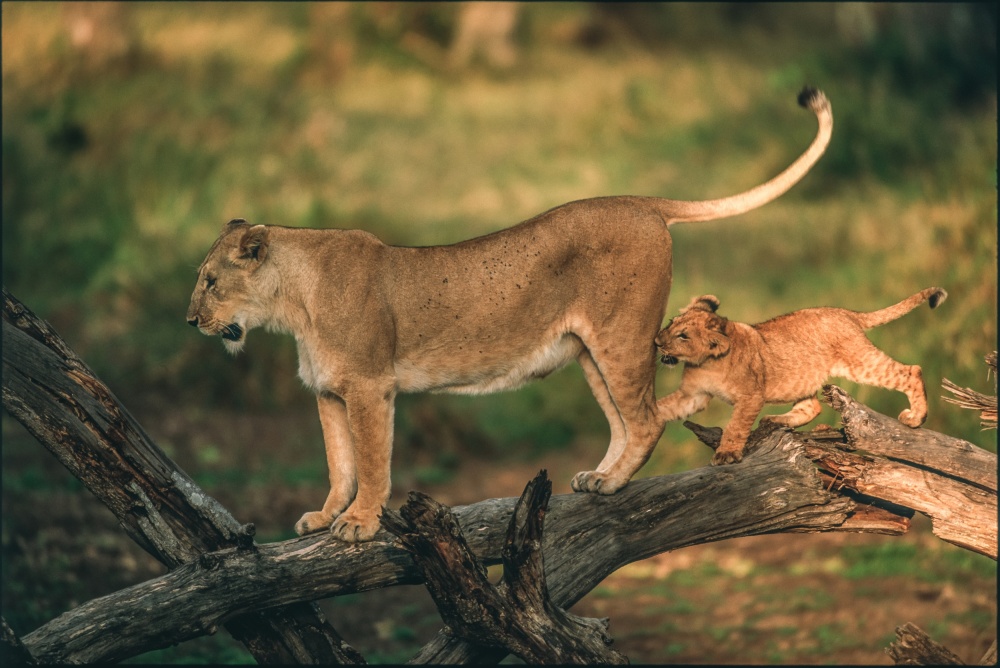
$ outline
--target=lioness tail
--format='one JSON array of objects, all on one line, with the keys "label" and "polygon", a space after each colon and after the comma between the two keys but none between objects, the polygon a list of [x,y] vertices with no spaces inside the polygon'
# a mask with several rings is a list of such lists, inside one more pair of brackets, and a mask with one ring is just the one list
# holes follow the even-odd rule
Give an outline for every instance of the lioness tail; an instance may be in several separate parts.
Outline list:
[{"label": "lioness tail", "polygon": [[798,96],[798,104],[815,112],[819,125],[817,135],[805,152],[780,174],[763,184],[739,194],[720,199],[699,201],[681,201],[662,198],[653,198],[660,213],[669,225],[680,222],[692,222],[713,220],[738,215],[762,206],[783,194],[802,178],[820,158],[829,144],[832,133],[833,121],[830,103],[822,92],[806,86]]},{"label": "lioness tail", "polygon": [[933,287],[921,291],[907,298],[892,306],[877,311],[864,313],[857,313],[859,323],[862,328],[869,329],[882,325],[897,319],[908,313],[927,301],[932,309],[944,302],[947,297],[947,293],[943,288]]}]

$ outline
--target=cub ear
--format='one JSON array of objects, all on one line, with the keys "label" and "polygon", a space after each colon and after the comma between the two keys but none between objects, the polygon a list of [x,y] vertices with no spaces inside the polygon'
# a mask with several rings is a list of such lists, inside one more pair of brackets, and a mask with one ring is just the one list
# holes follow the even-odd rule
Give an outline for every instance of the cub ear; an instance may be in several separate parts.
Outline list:
[{"label": "cub ear", "polygon": [[267,228],[263,225],[255,225],[242,232],[242,236],[234,253],[233,259],[237,264],[259,266],[266,258],[268,252],[269,236]]},{"label": "cub ear", "polygon": [[688,306],[681,310],[681,314],[691,310],[701,310],[711,313],[715,313],[719,307],[720,303],[718,298],[713,295],[703,295],[692,299]]},{"label": "cub ear", "polygon": [[730,339],[720,332],[710,331],[708,340],[709,355],[712,357],[721,357],[727,354],[730,349]]},{"label": "cub ear", "polygon": [[249,226],[249,222],[244,219],[240,218],[236,218],[229,221],[222,229],[223,233],[234,228],[242,225]]}]

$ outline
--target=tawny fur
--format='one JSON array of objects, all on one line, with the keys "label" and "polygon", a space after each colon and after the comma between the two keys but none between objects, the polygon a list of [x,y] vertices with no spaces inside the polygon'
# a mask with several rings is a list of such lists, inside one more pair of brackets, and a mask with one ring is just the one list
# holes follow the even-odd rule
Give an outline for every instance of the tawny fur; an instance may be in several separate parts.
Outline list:
[{"label": "tawny fur", "polygon": [[221,335],[232,352],[240,350],[247,331],[258,325],[293,334],[298,342],[300,378],[317,396],[332,486],[322,510],[306,513],[295,526],[300,535],[329,527],[334,535],[353,542],[370,539],[379,528],[379,513],[389,499],[393,409],[396,393],[423,391],[481,393],[514,388],[577,360],[610,425],[611,442],[597,470],[581,472],[572,480],[574,490],[610,494],[620,489],[645,462],[663,430],[654,395],[656,355],[651,342],[662,322],[671,283],[671,223],[726,218],[754,209],[781,195],[806,173],[826,149],[832,129],[831,107],[821,92],[806,89],[799,100],[816,114],[820,129],[808,149],[775,179],[744,193],[717,200],[688,202],[651,197],[608,197],[570,202],[506,230],[449,246],[417,248],[390,247],[363,231],[297,229],[249,224],[239,219],[226,226],[201,266],[186,318],[206,334]]},{"label": "tawny fur", "polygon": [[920,367],[901,364],[877,349],[863,331],[895,320],[928,300],[934,309],[948,296],[941,288],[928,288],[890,307],[866,314],[839,308],[813,308],[796,311],[756,325],[733,322],[715,313],[720,303],[712,294],[695,298],[654,340],[663,362],[671,366],[681,361],[685,365],[680,388],[657,402],[662,421],[682,419],[705,408],[714,396],[735,407],[713,460],[713,464],[740,462],[753,422],[765,404],[794,403],[789,413],[761,418],[794,428],[808,423],[822,411],[816,393],[831,375],[861,383],[901,391],[909,398],[910,407],[899,414],[899,421],[913,428],[919,427],[927,417],[926,395]]}]

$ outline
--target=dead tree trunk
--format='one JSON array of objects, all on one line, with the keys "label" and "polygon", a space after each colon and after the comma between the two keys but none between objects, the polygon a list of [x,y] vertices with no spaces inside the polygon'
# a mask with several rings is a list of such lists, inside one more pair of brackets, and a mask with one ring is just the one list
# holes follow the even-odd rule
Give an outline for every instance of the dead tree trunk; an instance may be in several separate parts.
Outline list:
[{"label": "dead tree trunk", "polygon": [[399,512],[384,510],[382,525],[401,540],[424,575],[426,584],[451,635],[489,649],[501,649],[514,654],[529,664],[628,664],[627,658],[610,647],[612,641],[607,632],[608,620],[582,618],[568,613],[551,602],[546,585],[541,546],[543,520],[551,493],[551,484],[543,470],[529,483],[515,505],[506,534],[502,557],[503,569],[502,581],[497,587],[488,582],[486,569],[471,551],[453,514],[428,496],[413,492]]},{"label": "dead tree trunk", "polygon": [[[362,661],[357,654],[341,647],[339,638],[308,601],[387,586],[424,582],[425,577],[402,545],[383,532],[370,543],[349,546],[323,534],[263,545],[254,544],[250,527],[242,527],[166,458],[109,392],[47,326],[36,319],[5,291],[3,321],[3,404],[118,515],[131,536],[174,568],[166,575],[81,605],[21,638],[25,650],[41,662],[99,662],[124,658],[211,632],[218,625],[248,624],[247,643],[261,660],[308,661]],[[755,432],[743,463],[634,481],[613,496],[570,494],[550,498],[545,534],[541,537],[545,582],[552,605],[567,609],[619,567],[667,550],[735,537],[787,531],[857,531],[902,534],[915,510],[929,514],[942,538],[996,558],[996,456],[922,429],[868,435],[864,428],[890,420],[854,402],[835,387],[828,396],[844,414],[845,431],[801,433],[765,426]],[[500,564],[515,499],[495,499],[453,509],[471,554],[483,564]],[[441,633],[412,660],[440,663],[498,661],[506,652]],[[698,430],[709,443],[719,430]]]},{"label": "dead tree trunk", "polygon": [[[129,536],[168,567],[175,568],[206,553],[230,547],[254,551],[253,525],[241,526],[221,505],[199,488],[155,444],[111,392],[46,323],[35,316],[4,288],[2,317],[3,367],[3,405],[114,513]],[[252,612],[226,623],[226,627],[261,663],[316,662],[355,662],[361,656],[348,646],[325,620],[316,605],[308,601],[266,614]],[[107,660],[127,658],[110,654]]]}]

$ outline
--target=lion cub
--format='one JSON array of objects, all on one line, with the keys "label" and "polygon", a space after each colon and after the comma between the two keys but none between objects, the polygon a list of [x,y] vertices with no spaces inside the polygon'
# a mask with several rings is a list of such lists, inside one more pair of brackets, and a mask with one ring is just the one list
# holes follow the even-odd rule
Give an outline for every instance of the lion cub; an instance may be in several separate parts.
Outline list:
[{"label": "lion cub", "polygon": [[820,413],[821,406],[815,395],[828,376],[838,376],[860,383],[901,391],[907,395],[911,407],[899,413],[899,422],[916,429],[925,421],[927,413],[926,395],[920,367],[901,364],[874,347],[863,331],[895,320],[927,301],[934,309],[948,297],[942,288],[928,288],[890,307],[867,313],[837,308],[811,308],[789,313],[753,326],[728,320],[716,314],[720,302],[713,294],[697,297],[654,338],[664,365],[686,364],[679,390],[659,400],[657,405],[661,420],[681,419],[704,409],[712,397],[719,397],[735,408],[711,463],[715,464],[740,462],[749,433],[764,404],[795,403],[789,412],[763,418],[792,428],[806,424]]}]

